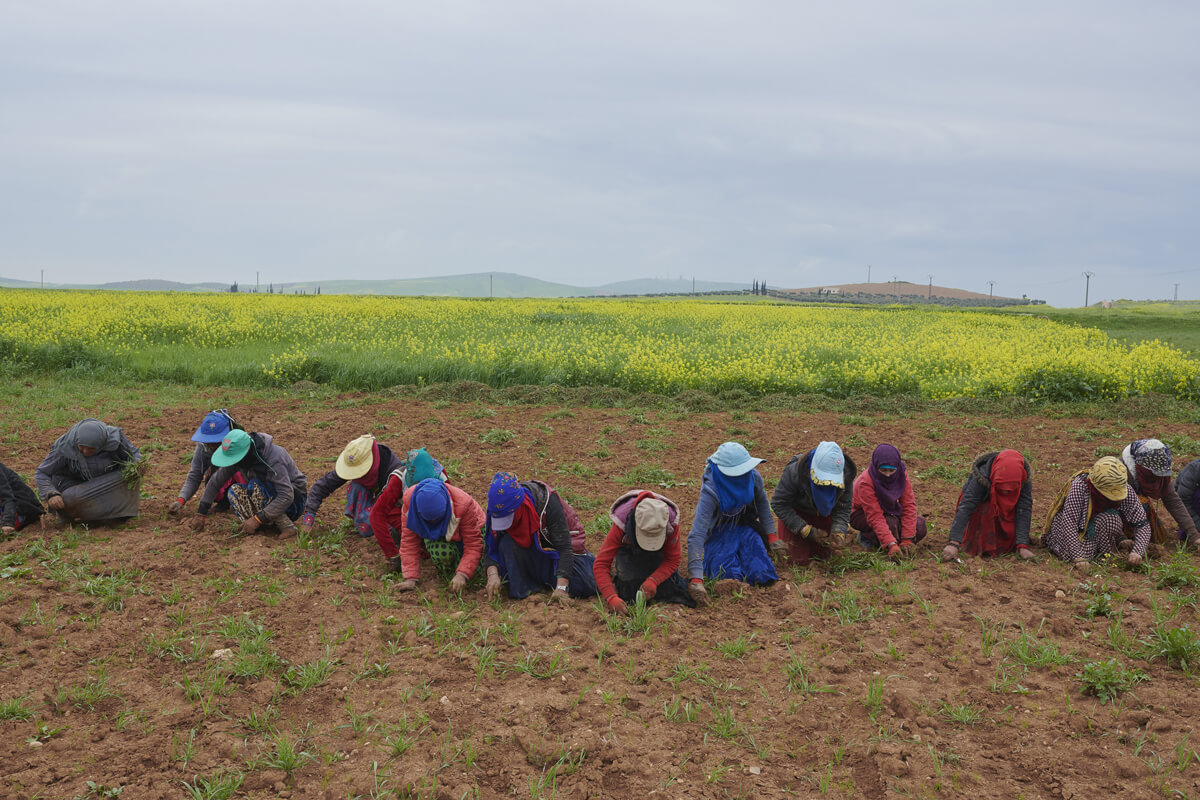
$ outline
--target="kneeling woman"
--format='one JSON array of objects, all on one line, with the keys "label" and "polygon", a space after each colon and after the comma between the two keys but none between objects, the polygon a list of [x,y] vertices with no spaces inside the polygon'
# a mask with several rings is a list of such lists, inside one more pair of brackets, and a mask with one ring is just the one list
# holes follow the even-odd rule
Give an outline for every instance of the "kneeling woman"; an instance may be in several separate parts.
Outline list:
[{"label": "kneeling woman", "polygon": [[[218,469],[212,463],[212,456],[226,435],[232,430],[241,429],[226,409],[218,409],[207,414],[191,438],[196,443],[189,471],[175,501],[168,504],[167,514],[178,515],[185,505]],[[227,507],[224,490],[227,486],[218,493],[217,501],[218,507]]]},{"label": "kneeling woman", "polygon": [[1142,562],[1151,538],[1150,524],[1143,507],[1127,481],[1125,465],[1119,459],[1110,456],[1101,458],[1088,470],[1082,470],[1073,476],[1050,509],[1044,541],[1053,554],[1084,569],[1093,559],[1117,552],[1124,539],[1124,529],[1129,526],[1135,534],[1126,560],[1136,566]]},{"label": "kneeling woman", "polygon": [[25,527],[36,521],[44,514],[44,510],[37,496],[13,470],[0,463],[0,530],[5,534],[12,533]]},{"label": "kneeling woman", "polygon": [[693,522],[688,538],[689,594],[702,606],[709,600],[702,578],[731,579],[756,584],[765,584],[777,580],[777,574],[767,550],[773,519],[761,476],[756,468],[764,460],[751,457],[744,446],[736,442],[725,442],[707,460]]},{"label": "kneeling woman", "polygon": [[813,558],[827,558],[845,544],[845,536],[848,532],[852,506],[853,486],[857,473],[856,465],[834,441],[823,441],[807,453],[794,456],[785,467],[772,496],[771,505],[779,521],[777,535],[787,550],[789,559],[795,564],[805,565]]},{"label": "kneeling woman", "polygon": [[597,587],[608,608],[617,613],[627,613],[627,603],[633,603],[639,590],[648,602],[652,600],[696,606],[678,572],[681,556],[677,506],[672,501],[651,491],[630,491],[616,500],[610,510],[612,526],[594,562],[594,575]]},{"label": "kneeling woman", "polygon": [[515,473],[496,473],[489,489],[484,563],[487,575],[486,593],[490,599],[498,593],[502,578],[507,580],[509,597],[522,599],[535,592],[552,589],[552,601],[565,603],[568,597],[591,597],[597,593],[593,571],[594,557],[583,548],[582,529],[573,537],[562,502],[557,493],[540,481],[519,482]]},{"label": "kneeling woman", "polygon": [[859,541],[866,546],[885,550],[889,556],[894,558],[913,552],[916,544],[926,536],[927,528],[924,517],[917,515],[914,492],[899,450],[890,444],[881,444],[874,449],[868,469],[854,480],[850,524],[860,532]]},{"label": "kneeling woman", "polygon": [[[1123,450],[1121,458],[1127,469],[1127,479],[1146,512],[1151,525],[1152,541],[1160,545],[1178,544],[1180,540],[1193,544],[1200,536],[1187,507],[1172,481],[1172,457],[1169,447],[1158,439],[1141,439],[1133,442]],[[1178,527],[1178,532],[1169,529],[1158,508],[1159,501]]]},{"label": "kneeling woman", "polygon": [[445,481],[445,474],[440,465],[423,449],[411,451],[407,458],[403,458],[385,445],[379,443],[369,433],[351,441],[337,458],[334,469],[317,480],[309,493],[301,520],[301,527],[308,532],[315,523],[315,515],[324,501],[337,489],[348,483],[344,515],[353,521],[360,536],[366,538],[372,535],[371,511],[393,474],[399,474],[405,486],[412,486],[427,477],[439,477]]},{"label": "kneeling woman", "polygon": [[949,534],[949,541],[942,553],[944,560],[954,560],[962,549],[974,556],[994,556],[1012,553],[1015,549],[1024,560],[1034,559],[1030,537],[1033,500],[1030,465],[1018,451],[1006,449],[980,454],[973,463],[962,489]]},{"label": "kneeling woman", "polygon": [[237,478],[240,482],[230,485],[226,493],[231,509],[241,522],[242,533],[253,534],[263,525],[273,525],[284,535],[293,535],[297,532],[293,521],[299,517],[307,495],[306,478],[287,451],[281,446],[274,443],[270,434],[254,433],[234,429],[227,435],[212,456],[212,463],[219,468],[209,480],[192,523],[193,530],[202,530],[210,510],[221,488]]},{"label": "kneeling woman", "polygon": [[451,591],[459,594],[477,569],[483,554],[482,532],[484,517],[482,508],[468,493],[437,478],[428,478],[405,490],[400,474],[393,474],[370,513],[370,519],[377,540],[391,539],[393,530],[400,530],[399,555],[390,559],[393,571],[401,571],[404,580],[397,587],[401,592],[415,589],[421,573],[421,559],[430,558],[439,573],[454,573],[448,585]]},{"label": "kneeling woman", "polygon": [[57,514],[59,522],[97,522],[130,518],[138,514],[140,495],[140,479],[130,480],[126,474],[126,466],[141,461],[141,453],[117,427],[89,418],[78,422],[55,442],[49,453],[36,470],[35,479],[38,491],[48,508]]}]

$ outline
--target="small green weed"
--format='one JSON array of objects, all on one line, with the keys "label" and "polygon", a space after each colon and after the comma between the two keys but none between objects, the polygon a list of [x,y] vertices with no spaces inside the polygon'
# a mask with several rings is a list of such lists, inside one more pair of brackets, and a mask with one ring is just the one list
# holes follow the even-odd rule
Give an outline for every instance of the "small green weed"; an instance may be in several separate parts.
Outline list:
[{"label": "small green weed", "polygon": [[1075,676],[1081,681],[1083,694],[1098,697],[1104,704],[1115,700],[1118,695],[1129,691],[1139,683],[1149,680],[1148,676],[1143,671],[1127,668],[1114,658],[1106,661],[1087,662]]}]

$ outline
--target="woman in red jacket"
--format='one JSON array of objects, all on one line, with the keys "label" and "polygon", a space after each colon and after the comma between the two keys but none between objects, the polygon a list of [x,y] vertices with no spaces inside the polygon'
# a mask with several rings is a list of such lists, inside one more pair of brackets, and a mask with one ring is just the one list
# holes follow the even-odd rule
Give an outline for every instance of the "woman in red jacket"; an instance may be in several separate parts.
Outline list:
[{"label": "woman in red jacket", "polygon": [[621,496],[611,505],[610,514],[613,524],[595,560],[593,569],[597,588],[609,609],[616,613],[628,613],[627,603],[633,602],[639,590],[648,601],[677,603],[692,607],[696,605],[678,571],[681,555],[677,507],[672,501],[651,491],[631,491]]},{"label": "woman in red jacket", "polygon": [[913,551],[916,543],[925,537],[927,530],[925,518],[917,515],[913,490],[905,466],[898,449],[889,444],[880,444],[873,452],[869,467],[854,482],[850,523],[859,533],[859,541],[867,547],[884,549],[890,557],[895,558]]},{"label": "woman in red jacket", "polygon": [[[401,592],[415,589],[420,576],[422,557],[428,557],[448,565],[446,571],[458,561],[448,588],[459,594],[477,569],[483,554],[482,532],[484,515],[480,505],[466,492],[437,478],[428,478],[405,490],[401,475],[394,472],[370,513],[372,529],[391,566],[389,571],[402,573],[404,579],[397,587]],[[398,548],[391,530],[400,531]]]}]

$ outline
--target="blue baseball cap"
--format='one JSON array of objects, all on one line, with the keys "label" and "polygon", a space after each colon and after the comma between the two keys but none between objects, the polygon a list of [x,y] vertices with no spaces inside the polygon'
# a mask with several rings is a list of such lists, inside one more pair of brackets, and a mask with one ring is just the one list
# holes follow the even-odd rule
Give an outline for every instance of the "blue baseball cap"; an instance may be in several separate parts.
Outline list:
[{"label": "blue baseball cap", "polygon": [[212,411],[205,416],[201,424],[192,436],[192,441],[203,443],[220,443],[232,428],[230,417],[226,413],[219,411]]}]

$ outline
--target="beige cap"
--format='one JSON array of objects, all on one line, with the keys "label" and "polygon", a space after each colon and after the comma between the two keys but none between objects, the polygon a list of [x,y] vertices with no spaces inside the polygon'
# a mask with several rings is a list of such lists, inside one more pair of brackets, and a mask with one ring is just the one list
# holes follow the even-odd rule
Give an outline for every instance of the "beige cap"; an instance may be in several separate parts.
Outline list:
[{"label": "beige cap", "polygon": [[646,498],[637,504],[635,511],[635,533],[638,544],[642,549],[649,551],[656,551],[661,550],[664,544],[669,523],[669,509],[666,503],[656,498]]},{"label": "beige cap", "polygon": [[368,434],[352,440],[345,448],[339,456],[335,466],[335,470],[338,476],[345,480],[352,480],[363,477],[370,469],[373,463],[373,455],[375,440],[373,436]]}]

